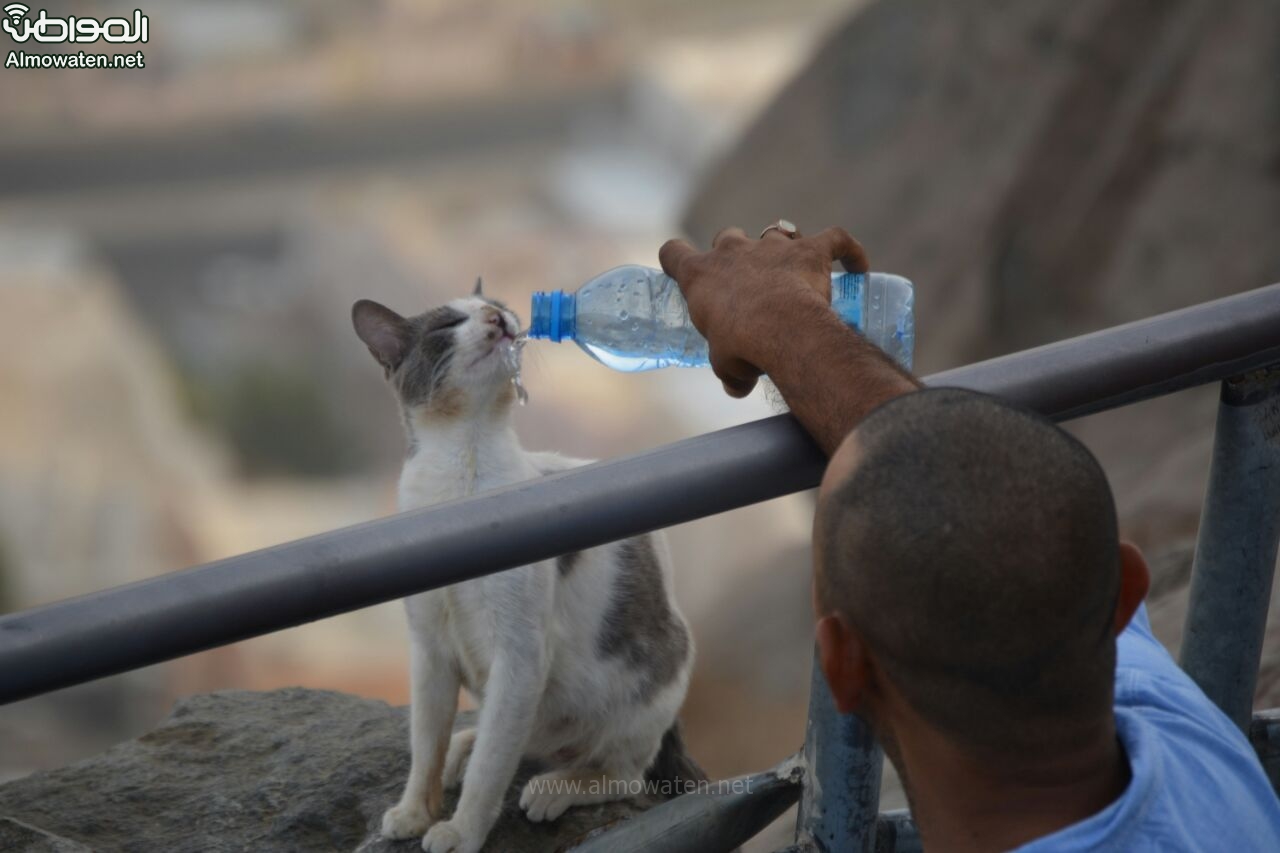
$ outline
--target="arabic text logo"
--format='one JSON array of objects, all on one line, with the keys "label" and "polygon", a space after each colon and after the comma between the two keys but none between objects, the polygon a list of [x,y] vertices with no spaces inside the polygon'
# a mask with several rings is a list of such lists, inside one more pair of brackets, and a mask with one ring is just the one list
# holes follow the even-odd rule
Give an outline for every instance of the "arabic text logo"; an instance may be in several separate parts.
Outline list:
[{"label": "arabic text logo", "polygon": [[18,2],[3,7],[9,18],[1,21],[0,26],[17,42],[24,43],[32,38],[41,43],[92,43],[100,39],[112,43],[147,43],[149,19],[139,10],[135,10],[131,19],[116,17],[99,20],[94,18],[69,16],[65,18],[51,17],[42,9],[34,22],[26,17],[30,9]]}]

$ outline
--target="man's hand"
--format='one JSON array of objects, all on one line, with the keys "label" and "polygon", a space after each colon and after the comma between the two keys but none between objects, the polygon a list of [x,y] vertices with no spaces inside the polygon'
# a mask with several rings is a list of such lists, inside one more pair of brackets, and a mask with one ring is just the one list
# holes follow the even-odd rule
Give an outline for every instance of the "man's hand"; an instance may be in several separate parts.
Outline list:
[{"label": "man's hand", "polygon": [[813,237],[789,236],[776,229],[753,241],[739,228],[726,228],[713,237],[711,252],[700,252],[684,240],[669,240],[658,252],[663,271],[677,281],[689,305],[691,319],[709,343],[711,366],[731,396],[742,397],[750,393],[778,347],[780,333],[816,313],[830,313],[830,277],[833,260],[841,260],[848,271],[866,273],[870,269],[863,247],[842,228],[830,228]]},{"label": "man's hand", "polygon": [[679,284],[688,303],[692,322],[708,341],[711,366],[729,394],[738,398],[750,393],[762,373],[768,373],[795,415],[828,454],[866,413],[891,397],[919,388],[919,383],[839,319],[830,304],[830,275],[833,261],[840,260],[848,271],[865,273],[870,269],[864,249],[844,229],[830,228],[810,238],[771,229],[760,240],[750,240],[740,228],[728,228],[716,234],[710,252],[700,252],[683,240],[670,240],[660,248],[659,257],[663,270]]}]

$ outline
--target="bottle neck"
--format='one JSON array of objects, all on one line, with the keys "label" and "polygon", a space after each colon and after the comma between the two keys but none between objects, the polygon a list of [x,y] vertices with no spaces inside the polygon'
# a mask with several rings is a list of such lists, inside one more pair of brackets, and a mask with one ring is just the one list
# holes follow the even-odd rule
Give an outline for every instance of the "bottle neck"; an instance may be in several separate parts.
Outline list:
[{"label": "bottle neck", "polygon": [[529,337],[533,339],[545,339],[557,342],[564,340],[574,340],[576,335],[576,294],[558,290],[550,292],[534,292],[532,300]]}]

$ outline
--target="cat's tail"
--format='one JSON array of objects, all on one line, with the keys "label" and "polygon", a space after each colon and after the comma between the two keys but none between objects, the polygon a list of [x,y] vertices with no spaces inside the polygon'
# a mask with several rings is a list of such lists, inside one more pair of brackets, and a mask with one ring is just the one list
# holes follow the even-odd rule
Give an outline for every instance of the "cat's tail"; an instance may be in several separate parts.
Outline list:
[{"label": "cat's tail", "polygon": [[654,783],[669,783],[672,788],[678,790],[708,781],[708,776],[689,754],[684,743],[679,722],[675,721],[663,736],[659,751],[653,763],[645,774],[647,781]]}]

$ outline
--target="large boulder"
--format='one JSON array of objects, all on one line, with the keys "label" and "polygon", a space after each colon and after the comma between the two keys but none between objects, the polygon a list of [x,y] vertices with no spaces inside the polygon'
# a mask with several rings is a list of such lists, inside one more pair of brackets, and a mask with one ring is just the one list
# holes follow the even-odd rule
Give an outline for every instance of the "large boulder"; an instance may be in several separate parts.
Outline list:
[{"label": "large boulder", "polygon": [[760,116],[694,195],[684,224],[704,244],[719,226],[737,224],[756,229],[782,215],[809,229],[842,224],[866,243],[874,267],[907,275],[918,284],[918,365],[924,372],[1280,281],[1280,115],[1275,108],[1280,86],[1273,63],[1280,48],[1280,6],[1248,0],[971,0],[877,0],[833,32],[812,61]]},{"label": "large boulder", "polygon": [[[407,709],[340,693],[292,688],[268,692],[228,691],[182,700],[158,729],[70,767],[38,773],[0,786],[0,849],[30,851],[164,851],[168,853],[226,851],[358,851],[372,853],[419,850],[417,841],[391,843],[376,837],[382,812],[396,801],[408,770]],[[537,768],[523,766],[485,849],[513,853],[562,850],[599,826],[631,817],[654,803],[638,800],[572,809],[553,824],[531,824],[518,809],[519,786]],[[473,724],[471,713],[463,713],[458,726]],[[457,792],[446,798],[446,809],[453,810]]]}]

